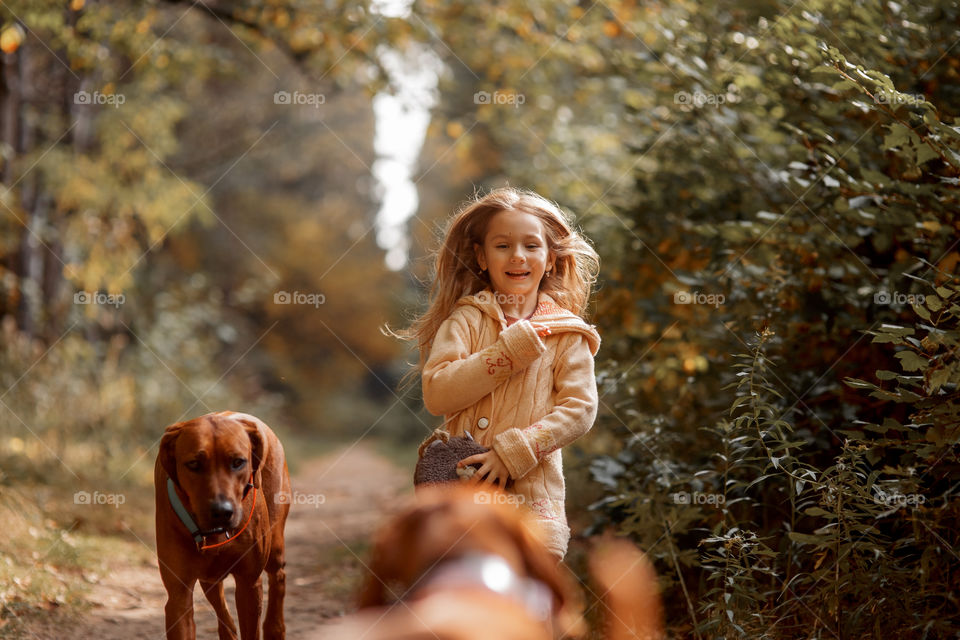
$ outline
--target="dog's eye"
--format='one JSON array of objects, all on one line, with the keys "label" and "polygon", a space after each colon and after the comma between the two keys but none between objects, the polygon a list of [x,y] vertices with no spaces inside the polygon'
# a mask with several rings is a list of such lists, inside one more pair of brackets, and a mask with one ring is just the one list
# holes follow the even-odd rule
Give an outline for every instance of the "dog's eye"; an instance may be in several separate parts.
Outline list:
[{"label": "dog's eye", "polygon": [[189,470],[194,472],[199,471],[200,467],[200,462],[196,460],[192,460],[185,463],[185,467]]},{"label": "dog's eye", "polygon": [[244,467],[247,461],[243,458],[235,458],[232,463],[232,467],[236,470],[240,469]]}]

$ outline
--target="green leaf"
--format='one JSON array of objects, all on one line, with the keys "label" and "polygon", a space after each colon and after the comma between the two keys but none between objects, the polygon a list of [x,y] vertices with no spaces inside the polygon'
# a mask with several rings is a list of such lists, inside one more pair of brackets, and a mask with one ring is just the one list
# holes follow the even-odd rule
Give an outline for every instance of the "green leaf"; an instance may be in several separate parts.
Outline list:
[{"label": "green leaf", "polygon": [[899,325],[885,324],[880,327],[881,332],[886,333],[903,336],[909,335],[913,335],[915,331],[913,327],[904,327]]},{"label": "green leaf", "polygon": [[888,76],[876,70],[868,70],[865,75],[874,80],[881,86],[893,92],[896,92],[894,84]]},{"label": "green leaf", "polygon": [[931,393],[935,392],[940,389],[941,386],[949,380],[951,372],[951,367],[947,366],[944,366],[933,371],[929,378],[929,385]]},{"label": "green leaf", "polygon": [[813,74],[818,74],[841,75],[840,71],[835,67],[831,65],[823,65],[812,68],[810,71]]},{"label": "green leaf", "polygon": [[864,179],[873,184],[884,186],[888,185],[892,182],[889,177],[883,173],[868,168],[862,167],[860,169],[860,174]]},{"label": "green leaf", "polygon": [[811,544],[820,545],[826,542],[825,538],[821,536],[800,533],[798,532],[789,532],[788,537],[799,544]]},{"label": "green leaf", "polygon": [[830,86],[835,91],[842,91],[850,89],[859,88],[857,84],[845,78],[844,78]]},{"label": "green leaf", "polygon": [[878,389],[878,386],[872,383],[863,380],[847,377],[849,378],[844,378],[844,382],[849,386],[855,388],[869,389],[874,390]]},{"label": "green leaf", "polygon": [[883,425],[889,430],[893,430],[901,432],[905,431],[906,429],[900,422],[893,418],[888,417],[884,419]]},{"label": "green leaf", "polygon": [[929,144],[921,143],[918,147],[916,153],[916,164],[921,165],[926,162],[933,159],[939,159],[940,155]]},{"label": "green leaf", "polygon": [[911,138],[912,132],[909,128],[899,123],[894,122],[888,126],[889,132],[884,138],[883,147],[889,150],[900,147]]}]

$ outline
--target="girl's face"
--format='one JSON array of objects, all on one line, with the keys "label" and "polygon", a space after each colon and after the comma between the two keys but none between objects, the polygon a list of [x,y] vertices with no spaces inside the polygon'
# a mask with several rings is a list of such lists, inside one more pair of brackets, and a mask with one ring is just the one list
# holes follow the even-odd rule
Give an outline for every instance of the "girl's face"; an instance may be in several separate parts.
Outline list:
[{"label": "girl's face", "polygon": [[497,213],[489,221],[483,244],[474,246],[480,268],[488,270],[491,282],[496,292],[519,297],[518,303],[531,298],[535,300],[543,274],[554,267],[555,256],[549,249],[543,224],[539,218],[532,214],[515,210],[505,210]]}]

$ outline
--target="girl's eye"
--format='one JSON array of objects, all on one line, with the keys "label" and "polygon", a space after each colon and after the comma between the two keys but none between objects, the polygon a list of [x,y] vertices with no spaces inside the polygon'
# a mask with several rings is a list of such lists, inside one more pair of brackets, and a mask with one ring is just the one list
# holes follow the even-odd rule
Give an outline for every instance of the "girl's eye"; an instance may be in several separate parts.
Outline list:
[{"label": "girl's eye", "polygon": [[500,249],[504,249],[509,247],[505,244],[498,244],[497,246],[496,244],[496,248]]},{"label": "girl's eye", "polygon": [[246,459],[240,458],[235,458],[232,463],[232,468],[236,470],[243,468],[246,463]]},{"label": "girl's eye", "polygon": [[528,250],[529,249],[535,249],[539,248],[539,245],[535,244],[531,244],[527,245]]}]

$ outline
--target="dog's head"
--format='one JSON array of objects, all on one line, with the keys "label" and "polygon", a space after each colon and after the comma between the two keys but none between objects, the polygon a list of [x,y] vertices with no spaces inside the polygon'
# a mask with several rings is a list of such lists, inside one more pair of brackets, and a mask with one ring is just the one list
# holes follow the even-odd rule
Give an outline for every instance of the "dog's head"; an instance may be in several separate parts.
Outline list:
[{"label": "dog's head", "polygon": [[383,606],[409,595],[425,572],[447,560],[474,553],[494,554],[503,558],[517,575],[538,580],[551,591],[554,601],[554,623],[574,635],[583,630],[578,610],[581,603],[571,577],[560,569],[558,558],[547,550],[535,531],[535,523],[523,509],[495,497],[506,494],[485,492],[476,488],[454,485],[426,486],[418,491],[416,503],[396,517],[381,529],[374,541],[369,575],[359,597],[360,608]]},{"label": "dog's head", "polygon": [[229,530],[237,529],[243,516],[242,504],[248,482],[253,478],[254,486],[260,486],[260,465],[263,457],[264,438],[256,422],[239,414],[223,412],[210,414],[169,426],[162,437],[158,459],[161,466],[185,494],[185,506],[195,517],[201,530],[210,530],[222,527]]}]

